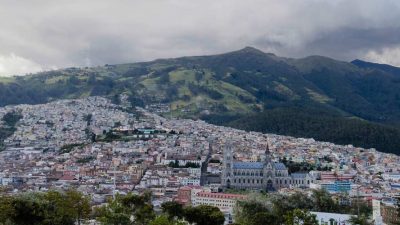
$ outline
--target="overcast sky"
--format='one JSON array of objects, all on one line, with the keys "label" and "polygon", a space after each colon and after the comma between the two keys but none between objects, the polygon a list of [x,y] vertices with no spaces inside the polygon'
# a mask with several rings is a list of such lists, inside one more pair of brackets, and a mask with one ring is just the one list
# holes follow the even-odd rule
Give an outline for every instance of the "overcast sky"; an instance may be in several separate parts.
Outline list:
[{"label": "overcast sky", "polygon": [[323,55],[346,61],[352,60],[357,58],[400,66],[400,0],[230,0],[95,0],[91,1],[87,0],[0,0],[0,75],[22,74],[50,69],[74,66],[89,66],[150,60],[159,58],[220,53],[250,46],[282,56],[293,57],[303,57],[309,55]]}]

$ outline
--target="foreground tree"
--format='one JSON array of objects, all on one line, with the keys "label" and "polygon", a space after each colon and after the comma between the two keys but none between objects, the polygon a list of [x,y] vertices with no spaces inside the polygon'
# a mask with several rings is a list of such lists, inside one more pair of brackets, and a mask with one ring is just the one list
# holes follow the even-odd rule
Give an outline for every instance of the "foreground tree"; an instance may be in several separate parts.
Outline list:
[{"label": "foreground tree", "polygon": [[193,223],[197,225],[223,225],[225,220],[224,215],[217,207],[205,205],[198,205],[200,206],[192,207],[188,207],[184,209],[184,216],[186,220],[190,223]]},{"label": "foreground tree", "polygon": [[299,209],[295,209],[291,211],[290,211],[284,216],[285,220],[285,225],[318,225],[318,222],[315,215],[310,214],[308,211]]},{"label": "foreground tree", "polygon": [[245,200],[238,201],[235,210],[235,218],[236,224],[245,225],[249,225],[268,224],[270,225],[281,224],[281,218],[278,217],[279,214],[275,214],[273,211],[273,204],[267,196],[260,194],[252,194]]},{"label": "foreground tree", "polygon": [[349,221],[352,225],[373,225],[373,224],[369,218],[369,217],[363,214],[359,216],[352,216]]},{"label": "foreground tree", "polygon": [[173,219],[169,219],[167,215],[161,215],[157,217],[152,221],[151,221],[149,225],[188,225],[188,223],[184,221]]},{"label": "foreground tree", "polygon": [[173,201],[169,202],[166,202],[161,205],[161,206],[163,213],[167,214],[170,220],[171,219],[179,219],[183,218],[184,214],[183,204],[182,206],[180,203]]},{"label": "foreground tree", "polygon": [[314,202],[314,209],[312,210],[323,212],[336,212],[339,210],[339,206],[337,204],[332,198],[328,191],[327,191],[324,189],[315,189],[317,190],[313,190],[312,199],[313,204]]},{"label": "foreground tree", "polygon": [[147,225],[155,218],[155,214],[151,202],[151,197],[150,193],[146,193],[142,195],[135,195],[131,193],[125,196],[118,195],[105,206],[98,208],[96,212],[97,218],[100,222],[106,225]]},{"label": "foreground tree", "polygon": [[83,219],[89,218],[90,210],[90,203],[81,193],[71,190],[66,192],[50,191],[46,193],[30,193],[13,196],[4,196],[0,197],[0,224],[33,225],[73,225]]},{"label": "foreground tree", "polygon": [[88,218],[91,212],[90,200],[89,197],[85,196],[81,193],[75,190],[68,190],[66,193],[66,202],[69,208],[70,206],[71,208],[71,214],[77,221],[79,225],[81,224],[82,219],[84,219]]},{"label": "foreground tree", "polygon": [[7,224],[11,224],[10,217],[15,213],[13,208],[12,205],[12,198],[8,196],[0,196],[0,225]]}]

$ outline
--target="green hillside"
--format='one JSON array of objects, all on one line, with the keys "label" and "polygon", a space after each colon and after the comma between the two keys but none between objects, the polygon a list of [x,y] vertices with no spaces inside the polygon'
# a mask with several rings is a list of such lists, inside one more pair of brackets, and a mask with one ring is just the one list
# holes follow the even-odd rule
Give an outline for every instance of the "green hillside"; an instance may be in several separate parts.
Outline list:
[{"label": "green hillside", "polygon": [[[73,68],[44,72],[27,76],[0,79],[0,106],[25,103],[36,104],[64,98],[76,98],[93,95],[107,96],[111,98],[122,93],[128,94],[134,104],[141,106],[153,103],[162,103],[171,104],[174,116],[206,119],[211,122],[254,130],[306,137],[314,137],[319,140],[331,141],[342,144],[352,144],[364,147],[375,147],[382,151],[400,153],[400,147],[393,139],[399,139],[400,115],[400,79],[395,68],[362,64],[357,61],[351,63],[343,62],[320,56],[312,56],[300,59],[283,58],[249,47],[241,50],[217,55],[155,60],[150,62],[101,66],[90,68]],[[283,128],[272,128],[270,121],[271,113],[277,118],[273,120],[282,124]],[[289,114],[300,110],[305,115]],[[307,129],[298,128],[300,120]],[[330,115],[324,117],[321,111]]]}]

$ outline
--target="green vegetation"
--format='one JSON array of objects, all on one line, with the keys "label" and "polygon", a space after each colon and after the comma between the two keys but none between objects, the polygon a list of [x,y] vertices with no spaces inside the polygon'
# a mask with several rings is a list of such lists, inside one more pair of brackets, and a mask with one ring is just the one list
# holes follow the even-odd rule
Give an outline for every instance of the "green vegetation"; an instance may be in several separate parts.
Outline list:
[{"label": "green vegetation", "polygon": [[[147,225],[155,218],[155,214],[151,202],[151,193],[147,193],[143,195],[137,195],[129,194],[125,196],[117,195],[115,199],[110,201],[107,205],[97,208],[96,213],[96,217],[102,224],[107,225]],[[131,221],[131,217],[133,217],[135,221]]]},{"label": "green vegetation", "polygon": [[72,151],[73,149],[77,147],[82,147],[86,145],[83,143],[75,143],[73,144],[69,144],[65,145],[60,148],[60,154],[68,153]]},{"label": "green vegetation", "polygon": [[225,220],[224,215],[217,207],[205,205],[198,205],[200,206],[192,207],[188,207],[184,209],[184,217],[188,222],[192,224],[203,225],[223,225]]},{"label": "green vegetation", "polygon": [[200,168],[200,165],[196,163],[191,162],[187,162],[184,166],[180,166],[178,160],[173,161],[175,162],[171,162],[167,165],[170,167],[175,168]]},{"label": "green vegetation", "polygon": [[309,211],[340,213],[345,213],[355,215],[357,214],[357,208],[360,208],[360,218],[368,218],[372,214],[372,209],[366,202],[356,201],[352,201],[353,205],[340,205],[332,199],[332,196],[327,192],[323,190],[314,190],[311,196],[299,192],[289,196],[278,194],[265,195],[254,193],[249,195],[248,199],[238,201],[235,210],[235,216],[236,224],[241,225],[254,225],[265,224],[278,225],[285,224],[289,225],[300,224],[308,224],[312,225],[316,224],[315,217],[310,214]]},{"label": "green vegetation", "polygon": [[370,122],[363,120],[351,118],[345,118],[310,109],[306,110],[299,108],[280,108],[278,109],[268,110],[262,113],[246,116],[236,120],[228,122],[229,126],[247,130],[286,135],[297,137],[313,138],[320,141],[326,141],[344,145],[351,144],[362,147],[369,148],[375,147],[379,150],[383,150],[394,153],[398,153],[400,144],[400,128],[393,127]]},{"label": "green vegetation", "polygon": [[125,196],[117,195],[115,199],[110,201],[107,205],[96,209],[95,215],[98,221],[105,225],[149,225],[147,224],[156,225],[186,225],[187,223],[183,221],[183,219],[191,224],[204,225],[222,225],[224,222],[224,215],[218,208],[210,206],[203,205],[195,207],[185,207],[175,202],[167,202],[162,204],[162,214],[157,216],[154,211],[150,201],[151,197],[150,193],[146,193],[143,195],[137,195],[129,194]]},{"label": "green vegetation", "polygon": [[[0,195],[0,225],[12,224],[19,225],[61,225],[84,224],[90,219],[94,219],[104,225],[186,225],[190,224],[203,225],[224,225],[224,214],[216,207],[207,205],[191,206],[184,206],[176,202],[166,202],[161,205],[161,212],[155,212],[151,201],[151,194],[148,192],[141,195],[135,195],[131,193],[124,195],[117,195],[102,206],[91,207],[89,198],[74,190],[69,190],[64,192],[50,191],[45,193],[35,192],[13,195]],[[310,211],[344,213],[355,215],[360,214],[351,218],[354,224],[369,225],[372,208],[364,201],[351,201],[351,205],[339,205],[328,192],[321,190],[314,190],[310,196],[299,192],[291,195],[250,193],[246,199],[238,201],[235,209],[235,225],[258,225],[262,224],[277,225],[313,225],[318,224]],[[341,196],[347,199],[348,196]]]},{"label": "green vegetation", "polygon": [[87,163],[95,159],[94,158],[93,156],[89,156],[87,157],[81,158],[76,160],[77,163],[83,163],[81,164],[86,163]]},{"label": "green vegetation", "polygon": [[5,146],[4,145],[4,140],[11,136],[16,130],[15,126],[18,121],[22,118],[22,116],[19,112],[13,111],[5,114],[1,120],[2,120],[3,125],[1,126],[0,127],[0,151],[4,150]]},{"label": "green vegetation", "polygon": [[[184,219],[191,224],[204,225],[220,225],[224,224],[225,219],[223,213],[216,207],[205,205],[201,205],[194,207],[188,206],[190,207],[184,207],[180,204],[176,202],[166,202],[161,205],[162,210],[166,217],[170,221],[178,221]],[[167,223],[170,224],[175,224],[173,223]]]},{"label": "green vegetation", "polygon": [[119,94],[127,94],[131,103],[138,106],[155,103],[171,104],[172,110],[171,115],[178,117],[202,118],[213,123],[266,132],[277,132],[284,135],[292,135],[298,137],[313,137],[318,140],[364,147],[374,147],[381,151],[399,154],[400,106],[400,68],[358,61],[350,63],[342,62],[319,56],[313,56],[300,59],[288,59],[265,53],[253,48],[248,47],[241,50],[220,55],[158,60],[146,63],[124,64],[90,68],[73,68],[44,72],[33,75],[0,79],[0,106],[25,103],[35,104],[47,102],[57,99],[93,96],[105,96],[119,104]]},{"label": "green vegetation", "polygon": [[89,216],[91,211],[89,199],[80,193],[73,190],[71,190],[64,192],[50,191],[46,193],[28,193],[15,196],[0,196],[0,224],[3,225],[9,224],[22,225],[68,225],[81,224],[81,221],[90,217]]},{"label": "green vegetation", "polygon": [[[314,164],[312,164],[305,162],[300,163],[291,161],[292,160],[288,160],[285,158],[283,158],[282,161],[288,169],[288,171],[291,175],[291,173],[302,172],[308,172],[312,170],[324,171],[328,171],[332,168],[326,167],[328,166],[322,167],[321,166]],[[327,157],[323,159],[325,160],[323,161],[329,161],[327,160],[333,161],[328,158]]]}]

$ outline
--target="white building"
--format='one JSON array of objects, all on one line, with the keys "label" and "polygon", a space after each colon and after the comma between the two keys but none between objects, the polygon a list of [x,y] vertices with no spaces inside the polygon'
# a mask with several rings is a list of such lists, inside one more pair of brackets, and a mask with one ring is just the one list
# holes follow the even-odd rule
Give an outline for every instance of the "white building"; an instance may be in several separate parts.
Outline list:
[{"label": "white building", "polygon": [[332,224],[345,225],[351,225],[351,223],[349,221],[352,215],[348,214],[327,213],[323,212],[309,212],[314,215],[315,215],[319,225],[328,225]]}]

